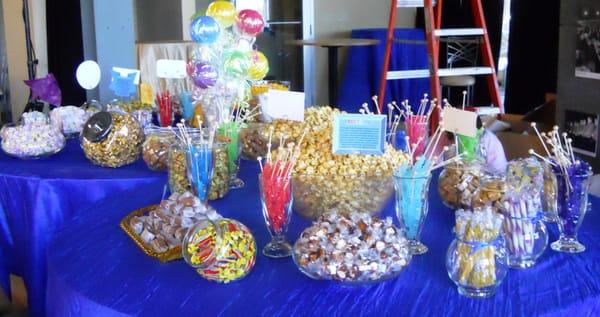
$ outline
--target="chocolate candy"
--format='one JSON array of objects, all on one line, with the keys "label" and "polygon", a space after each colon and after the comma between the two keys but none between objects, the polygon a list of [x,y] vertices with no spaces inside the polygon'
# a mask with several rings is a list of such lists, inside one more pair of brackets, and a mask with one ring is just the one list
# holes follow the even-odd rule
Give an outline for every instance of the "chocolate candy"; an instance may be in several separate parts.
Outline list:
[{"label": "chocolate candy", "polygon": [[480,179],[482,175],[481,169],[481,165],[476,161],[468,163],[464,161],[460,160],[455,163],[447,165],[440,175],[438,181],[438,191],[444,204],[450,208],[470,208],[475,194],[480,185]]},{"label": "chocolate candy", "polygon": [[188,191],[182,194],[176,193],[171,195],[168,199],[161,202],[158,208],[151,211],[147,214],[142,216],[137,216],[130,219],[130,226],[134,231],[142,240],[147,245],[155,251],[159,253],[163,253],[181,245],[184,237],[184,233],[196,222],[207,219],[216,220],[222,218],[216,211],[208,206],[202,204],[195,196]]},{"label": "chocolate candy", "polygon": [[[240,138],[241,145],[242,157],[247,160],[255,161],[259,157],[265,157],[268,152],[268,130],[264,130],[270,125],[259,123],[252,123],[248,127],[241,129],[239,134]],[[278,141],[272,139],[272,149],[277,149],[273,144]]]},{"label": "chocolate candy", "polygon": [[171,146],[176,140],[175,135],[170,132],[157,130],[159,131],[149,131],[143,144],[142,149],[142,156],[149,169],[156,171],[167,171],[168,163],[168,153]]},{"label": "chocolate candy", "polygon": [[[144,140],[144,134],[138,122],[131,115],[124,113],[112,112],[108,112],[112,121],[103,126],[103,131],[94,131],[95,125],[90,125],[90,120],[95,120],[98,118],[106,118],[106,112],[99,112],[90,118],[87,123],[82,134],[81,145],[87,158],[93,163],[101,166],[114,168],[130,164],[137,160],[141,152],[142,144]],[[87,131],[91,133],[84,133]]]},{"label": "chocolate candy", "polygon": [[345,213],[331,212],[322,216],[310,227],[304,230],[294,247],[293,253],[295,263],[303,273],[314,279],[323,279],[354,283],[366,283],[375,282],[392,277],[398,274],[409,264],[411,257],[407,241],[400,230],[393,225],[391,217],[382,220],[364,213]]},{"label": "chocolate candy", "polygon": [[499,212],[502,207],[502,200],[506,191],[506,182],[503,174],[484,174],[480,181],[481,184],[479,189],[474,194],[472,206],[474,208],[481,208],[485,206],[491,206],[494,212]]}]

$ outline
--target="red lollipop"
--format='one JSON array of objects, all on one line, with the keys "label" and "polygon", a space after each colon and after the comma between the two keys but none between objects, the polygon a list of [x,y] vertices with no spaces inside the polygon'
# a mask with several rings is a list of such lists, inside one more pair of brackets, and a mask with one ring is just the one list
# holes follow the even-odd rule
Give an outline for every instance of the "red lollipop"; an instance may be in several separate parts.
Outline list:
[{"label": "red lollipop", "polygon": [[236,18],[236,24],[237,28],[242,34],[254,37],[263,31],[264,27],[264,20],[262,16],[258,11],[250,9],[244,9],[239,12]]}]

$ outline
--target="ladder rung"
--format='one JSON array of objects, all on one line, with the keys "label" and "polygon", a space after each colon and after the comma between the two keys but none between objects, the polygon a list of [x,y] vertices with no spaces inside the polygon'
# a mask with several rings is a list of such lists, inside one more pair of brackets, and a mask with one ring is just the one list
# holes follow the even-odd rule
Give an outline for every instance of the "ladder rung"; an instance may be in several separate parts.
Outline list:
[{"label": "ladder rung", "polygon": [[463,76],[468,75],[483,75],[492,74],[493,70],[491,67],[457,67],[453,68],[443,68],[438,70],[439,77]]},{"label": "ladder rung", "polygon": [[[466,75],[485,75],[492,74],[492,68],[488,67],[457,67],[455,68],[449,68],[439,69],[438,72],[439,77],[465,76]],[[431,75],[429,69],[418,69],[414,70],[389,71],[387,74],[387,80],[407,79],[422,78],[427,78]]]},{"label": "ladder rung", "polygon": [[411,70],[393,71],[389,71],[387,74],[387,79],[390,80],[404,79],[423,78],[427,78],[431,75],[429,69],[418,69],[416,70]]},{"label": "ladder rung", "polygon": [[482,28],[452,28],[448,29],[437,29],[434,31],[434,35],[438,37],[457,36],[469,36],[484,35],[484,29]]},{"label": "ladder rung", "polygon": [[[424,0],[398,0],[397,7],[406,7],[410,8],[415,7],[424,7]],[[432,3],[433,6],[435,6],[436,2],[435,0]]]}]

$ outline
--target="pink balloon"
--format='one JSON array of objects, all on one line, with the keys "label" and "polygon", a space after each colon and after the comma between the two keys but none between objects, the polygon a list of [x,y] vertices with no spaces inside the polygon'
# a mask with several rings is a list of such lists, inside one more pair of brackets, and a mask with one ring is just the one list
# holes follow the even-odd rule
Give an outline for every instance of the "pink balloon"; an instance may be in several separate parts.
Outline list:
[{"label": "pink balloon", "polygon": [[250,36],[255,36],[262,32],[264,28],[264,20],[262,16],[258,11],[249,9],[244,9],[239,12],[236,18],[236,24],[237,28],[242,34]]}]

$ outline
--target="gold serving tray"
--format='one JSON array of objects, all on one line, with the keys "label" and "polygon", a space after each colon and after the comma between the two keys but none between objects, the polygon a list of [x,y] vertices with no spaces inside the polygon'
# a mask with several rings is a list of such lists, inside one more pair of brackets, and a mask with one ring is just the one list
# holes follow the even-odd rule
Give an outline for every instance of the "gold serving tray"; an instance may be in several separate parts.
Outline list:
[{"label": "gold serving tray", "polygon": [[146,207],[133,211],[120,221],[120,226],[125,232],[136,244],[145,254],[151,257],[156,258],[162,263],[165,263],[170,261],[177,260],[182,258],[181,247],[176,247],[167,251],[163,253],[158,253],[145,243],[135,232],[130,225],[130,221],[132,217],[138,216],[142,216],[159,207],[159,205],[154,205]]}]

